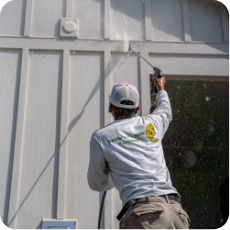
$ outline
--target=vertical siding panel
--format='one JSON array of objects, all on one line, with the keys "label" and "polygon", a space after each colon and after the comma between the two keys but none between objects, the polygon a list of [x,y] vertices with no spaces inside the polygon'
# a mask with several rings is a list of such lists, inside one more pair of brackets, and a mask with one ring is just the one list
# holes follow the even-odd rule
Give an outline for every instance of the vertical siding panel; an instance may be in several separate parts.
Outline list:
[{"label": "vertical siding panel", "polygon": [[67,124],[68,120],[68,100],[69,78],[69,61],[70,51],[68,50],[64,50],[63,59],[63,64],[62,85],[62,89],[61,96],[62,94],[61,110],[61,114],[60,135],[60,147],[59,158],[58,189],[58,193],[57,214],[57,218],[62,220],[65,216],[65,200],[66,178],[66,157],[67,143],[66,139],[68,134]]},{"label": "vertical siding panel", "polygon": [[31,32],[31,36],[36,37],[44,37],[48,38],[59,37],[60,25],[60,19],[66,15],[66,7],[65,0],[33,0],[33,10],[32,19]]},{"label": "vertical siding panel", "polygon": [[131,84],[135,85],[140,92],[140,87],[139,72],[140,74],[139,58],[136,54],[128,53],[130,54],[116,53],[112,53],[111,60],[111,69],[112,75],[111,80],[112,86],[119,83],[124,82],[128,82]]},{"label": "vertical siding panel", "polygon": [[228,12],[225,6],[223,5],[220,6],[221,10],[222,26],[224,41],[225,42],[229,42],[229,21]]},{"label": "vertical siding panel", "polygon": [[[151,1],[152,5],[152,39],[155,41],[177,41],[179,42],[184,40],[183,26],[182,5],[181,1],[185,1],[183,0],[159,0],[153,0]],[[162,21],[162,15],[164,19]],[[163,11],[163,16],[162,14]]]},{"label": "vertical siding panel", "polygon": [[105,51],[104,54],[104,119],[104,126],[110,123],[111,123],[111,116],[109,112],[108,114],[109,99],[107,95],[111,92],[111,58],[111,52],[109,51]]},{"label": "vertical siding panel", "polygon": [[89,229],[96,228],[99,214],[99,193],[91,190],[88,185],[87,180],[87,175],[90,151],[89,146],[92,133],[104,125],[104,76],[103,53],[85,52],[72,52],[70,58],[70,80],[69,99],[68,126],[68,138],[67,147],[68,151],[67,158],[67,175],[66,198],[66,218],[74,218],[78,220],[78,228],[87,228]]},{"label": "vertical siding panel", "polygon": [[[111,118],[112,118],[109,112],[108,111],[109,103],[108,96],[107,96],[111,91],[111,81],[110,77],[111,65],[110,67],[111,61],[111,52],[109,51],[105,51],[104,54],[104,126],[105,126],[110,123],[111,123]],[[113,190],[108,190],[107,193],[104,205],[104,215],[105,229],[112,229],[113,227],[113,212],[112,214],[113,208],[113,204],[112,200],[113,196]]]},{"label": "vertical siding panel", "polygon": [[151,13],[151,5],[150,0],[145,0],[145,37],[146,41],[151,41],[152,39],[152,28]]},{"label": "vertical siding panel", "polygon": [[120,199],[119,193],[117,189],[113,189],[112,196],[113,194],[113,201],[112,199],[113,208],[112,217],[113,215],[112,219],[113,217],[113,229],[119,229],[119,222],[116,218],[117,214],[121,211],[122,207],[122,203]]},{"label": "vertical siding panel", "polygon": [[26,5],[25,20],[24,35],[26,37],[30,37],[31,26],[32,12],[32,8],[33,0],[26,0]]},{"label": "vertical siding panel", "polygon": [[11,1],[6,4],[1,10],[0,15],[0,36],[23,36],[24,23],[25,17],[25,6],[26,0],[17,0],[15,1]]},{"label": "vertical siding panel", "polygon": [[104,24],[103,20],[104,8],[104,0],[89,0],[85,1],[79,0],[73,0],[74,2],[73,13],[73,17],[79,19],[79,39],[104,39]]},{"label": "vertical siding panel", "polygon": [[106,197],[104,205],[104,214],[105,224],[104,228],[107,229],[113,229],[114,227],[114,222],[113,207],[114,203],[113,205],[113,193],[114,189],[107,191]]},{"label": "vertical siding panel", "polygon": [[111,5],[111,1],[109,0],[104,0],[104,39],[106,39],[110,40],[110,27],[111,29],[110,25],[111,21],[110,23],[111,19],[110,21],[111,16],[110,15]]},{"label": "vertical siding panel", "polygon": [[29,50],[27,49],[23,49],[22,56],[21,73],[20,80],[19,99],[18,103],[17,120],[16,131],[15,144],[14,153],[13,168],[11,185],[10,198],[9,208],[8,221],[8,227],[13,228],[13,229],[17,227],[16,224],[17,211],[18,205],[18,201],[20,182],[20,178],[21,160],[22,156],[23,138],[24,133],[25,117],[26,98],[27,96],[27,80],[28,70],[29,54]]},{"label": "vertical siding panel", "polygon": [[206,42],[206,43],[215,42],[222,43],[223,41],[222,27],[221,16],[220,7],[216,5],[216,3],[209,1],[192,0],[188,0],[189,4],[190,17],[191,27],[191,38],[193,41]]},{"label": "vertical siding panel", "polygon": [[0,144],[1,148],[0,155],[0,173],[1,177],[0,198],[0,215],[4,224],[7,225],[8,217],[9,205],[10,193],[12,174],[14,154],[15,141],[15,137],[17,121],[18,100],[20,79],[21,62],[22,52],[18,50],[17,51],[11,50],[0,50],[0,90]]},{"label": "vertical siding panel", "polygon": [[66,18],[72,18],[72,14],[73,4],[73,0],[66,0]]},{"label": "vertical siding panel", "polygon": [[[149,114],[150,108],[150,83],[149,72],[149,68],[151,68],[146,62],[141,59],[140,60],[140,104],[142,115],[143,116]],[[142,52],[141,55],[142,56],[147,60],[149,59],[149,57],[148,53],[146,53]]]},{"label": "vertical siding panel", "polygon": [[58,169],[60,122],[61,88],[62,62],[62,53],[54,51],[30,51],[30,63],[26,102],[26,107],[24,127],[23,138],[23,145],[20,175],[20,188],[17,211],[17,228],[41,228],[41,220],[44,218],[56,218],[57,212]]},{"label": "vertical siding panel", "polygon": [[188,0],[182,0],[182,5],[183,9],[182,7],[183,15],[183,19],[184,33],[184,37],[185,41],[189,41],[190,43],[191,39],[191,35],[190,24],[189,7],[188,4]]},{"label": "vertical siding panel", "polygon": [[111,0],[111,39],[116,40],[122,40],[126,39],[125,34],[126,33],[129,40],[133,40],[140,41],[145,40],[145,28],[144,24],[145,20],[144,11],[144,4],[143,0]]}]

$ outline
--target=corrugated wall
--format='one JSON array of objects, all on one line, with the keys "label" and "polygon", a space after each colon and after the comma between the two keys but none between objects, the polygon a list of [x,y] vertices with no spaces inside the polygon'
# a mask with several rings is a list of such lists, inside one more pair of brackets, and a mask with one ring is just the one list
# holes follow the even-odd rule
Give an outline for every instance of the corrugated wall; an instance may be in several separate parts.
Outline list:
[{"label": "corrugated wall", "polygon": [[[0,142],[1,150],[0,172],[2,184],[0,190],[0,214],[5,224],[12,228],[41,228],[42,218],[73,218],[78,220],[77,228],[96,228],[101,195],[90,190],[87,184],[87,172],[89,157],[89,142],[92,133],[112,121],[108,108],[108,94],[114,84],[126,81],[136,85],[141,93],[141,106],[140,115],[148,114],[150,105],[149,74],[153,73],[152,69],[135,55],[126,53],[124,49],[127,45],[123,40],[127,38],[132,41],[132,47],[156,66],[162,68],[167,78],[178,76],[182,78],[188,76],[200,77],[198,76],[228,78],[228,11],[222,4],[209,0],[198,1],[194,0],[83,0],[15,0],[5,5],[0,16]],[[116,189],[108,192],[105,204],[104,228],[118,228],[118,222],[115,218],[122,206]],[[60,38],[60,18],[78,18],[79,22],[78,38]]]}]

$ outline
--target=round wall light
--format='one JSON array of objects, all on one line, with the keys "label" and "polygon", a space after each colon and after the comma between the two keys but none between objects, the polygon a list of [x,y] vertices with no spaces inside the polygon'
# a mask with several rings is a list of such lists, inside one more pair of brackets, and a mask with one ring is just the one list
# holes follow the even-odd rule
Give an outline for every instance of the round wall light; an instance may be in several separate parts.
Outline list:
[{"label": "round wall light", "polygon": [[63,28],[66,33],[71,33],[75,31],[76,31],[77,27],[77,25],[72,21],[68,21],[64,23]]}]

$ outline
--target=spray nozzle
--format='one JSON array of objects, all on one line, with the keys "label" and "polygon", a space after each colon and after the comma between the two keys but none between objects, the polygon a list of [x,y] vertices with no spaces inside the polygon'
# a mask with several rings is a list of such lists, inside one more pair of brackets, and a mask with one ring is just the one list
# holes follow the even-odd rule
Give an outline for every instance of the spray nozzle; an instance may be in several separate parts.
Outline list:
[{"label": "spray nozzle", "polygon": [[153,68],[154,72],[154,77],[161,78],[163,76],[163,72],[161,71],[162,70],[156,67]]},{"label": "spray nozzle", "polygon": [[154,73],[151,80],[151,84],[152,88],[151,92],[152,96],[152,101],[151,114],[152,112],[156,107],[156,93],[158,92],[156,86],[154,86],[154,89],[152,84],[153,82],[153,78],[155,77],[159,78],[163,77],[163,73],[160,68],[155,67],[147,60],[138,53],[134,51],[131,47],[131,45],[129,42],[129,46],[128,50],[129,52],[131,51],[135,53],[137,55],[152,67],[154,71]]}]

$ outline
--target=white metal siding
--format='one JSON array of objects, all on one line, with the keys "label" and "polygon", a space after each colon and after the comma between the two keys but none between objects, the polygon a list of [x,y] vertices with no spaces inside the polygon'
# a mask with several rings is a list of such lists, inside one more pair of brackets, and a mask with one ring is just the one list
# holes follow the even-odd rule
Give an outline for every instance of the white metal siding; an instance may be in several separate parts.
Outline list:
[{"label": "white metal siding", "polygon": [[15,1],[11,1],[6,4],[1,11],[0,18],[0,36],[16,36],[16,37],[25,35],[24,34],[24,26],[25,18],[26,4],[26,0],[19,0]]},{"label": "white metal siding", "polygon": [[[101,195],[89,189],[87,182],[87,172],[89,157],[89,142],[92,133],[112,121],[111,116],[108,112],[108,96],[114,84],[126,81],[136,85],[141,94],[140,103],[141,107],[139,115],[148,114],[150,105],[149,76],[154,71],[134,54],[126,54],[124,27],[134,49],[156,66],[161,67],[166,76],[182,78],[205,76],[205,77],[228,78],[228,60],[229,50],[228,13],[225,7],[219,3],[209,0],[198,1],[194,0],[81,0],[15,0],[5,5],[0,16],[0,142],[1,150],[0,173],[2,181],[0,191],[0,214],[3,218],[3,222],[12,228],[40,228],[43,218],[65,219],[73,218],[78,220],[77,228],[96,228]],[[122,207],[118,192],[114,189],[108,192],[105,203],[104,228],[118,228],[118,222],[115,218]],[[79,18],[79,39],[60,38],[60,18]]]},{"label": "white metal siding", "polygon": [[[163,69],[164,67],[164,73],[167,75],[181,75],[188,76],[186,75],[209,76],[218,76],[225,75],[227,76],[229,72],[228,65],[229,67],[229,61],[227,56],[225,57],[217,56],[211,55],[213,56],[203,55],[192,55],[194,56],[186,55],[168,55],[164,54],[158,55],[150,54],[150,57],[151,63],[157,63],[154,65],[158,66]],[[149,71],[153,72],[152,70]]]},{"label": "white metal siding", "polygon": [[34,37],[59,37],[60,23],[60,18],[65,17],[65,0],[34,0],[32,5],[32,9],[31,30],[31,36]]},{"label": "white metal siding", "polygon": [[127,1],[119,0],[111,0],[111,39],[114,40],[124,40],[124,27],[125,29],[129,40],[138,41],[144,40],[145,37],[144,32],[144,4],[143,0],[125,0]]},{"label": "white metal siding", "polygon": [[[184,41],[184,32],[183,24],[182,1],[184,0],[171,0],[173,1],[163,0],[159,1],[157,0],[153,0],[155,1],[151,1],[151,8],[152,30],[152,39],[155,41]],[[164,20],[162,20],[162,16],[164,17]],[[163,16],[162,14],[164,11]]]},{"label": "white metal siding", "polygon": [[221,23],[221,14],[220,7],[216,6],[216,4],[212,2],[208,1],[190,0],[189,1],[190,16],[191,24],[191,32],[192,40],[195,41],[216,42],[223,42],[222,28]]},{"label": "white metal siding", "polygon": [[[59,132],[61,98],[62,56],[62,52],[38,51],[30,51],[27,91],[26,104],[24,128],[21,171],[19,177],[20,185],[17,214],[17,221],[19,228],[32,228],[40,226],[41,220],[40,216],[45,216],[48,218],[55,218],[57,209],[57,190],[58,174]],[[32,213],[33,218],[30,217]]]},{"label": "white metal siding", "polygon": [[85,1],[79,0],[74,0],[73,2],[72,17],[75,18],[79,18],[80,23],[79,24],[79,39],[103,39],[103,28],[104,22],[103,24],[104,1],[102,0],[89,0]]},{"label": "white metal siding", "polygon": [[89,159],[89,145],[92,133],[96,130],[103,126],[103,76],[103,53],[92,53],[76,52],[75,54],[71,54],[70,61],[70,73],[69,104],[68,129],[69,133],[67,143],[67,166],[66,203],[66,211],[65,215],[69,218],[78,218],[78,228],[94,228],[99,214],[99,195],[97,192],[93,192],[88,186],[87,179],[87,175]]},{"label": "white metal siding", "polygon": [[21,62],[21,51],[7,50],[0,50],[0,101],[0,106],[1,110],[0,115],[0,134],[1,158],[0,163],[1,175],[0,198],[0,215],[3,221],[7,222],[8,209],[10,194],[11,179],[13,163],[14,149],[15,134],[17,113],[18,97],[20,76]]}]

